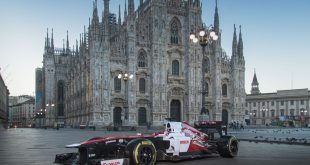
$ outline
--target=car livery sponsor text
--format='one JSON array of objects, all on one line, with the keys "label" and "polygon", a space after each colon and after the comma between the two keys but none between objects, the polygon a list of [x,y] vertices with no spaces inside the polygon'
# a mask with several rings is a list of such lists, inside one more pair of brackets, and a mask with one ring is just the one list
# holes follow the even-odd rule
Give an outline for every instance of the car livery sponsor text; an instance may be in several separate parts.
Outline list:
[{"label": "car livery sponsor text", "polygon": [[105,160],[101,161],[101,165],[122,165],[124,160],[122,159],[115,159],[113,160]]},{"label": "car livery sponsor text", "polygon": [[187,140],[182,140],[181,139],[180,144],[188,144],[190,142]]}]

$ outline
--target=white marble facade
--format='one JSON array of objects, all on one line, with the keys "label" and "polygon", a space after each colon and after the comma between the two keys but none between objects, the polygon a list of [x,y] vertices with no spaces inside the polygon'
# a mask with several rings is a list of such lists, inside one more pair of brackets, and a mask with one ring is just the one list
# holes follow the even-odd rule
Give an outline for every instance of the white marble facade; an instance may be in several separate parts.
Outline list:
[{"label": "white marble facade", "polygon": [[[190,42],[189,35],[191,31],[198,31],[202,24],[202,9],[200,0],[142,0],[135,11],[134,0],[128,0],[124,14],[119,11],[119,15],[123,15],[123,19],[109,12],[109,0],[103,0],[104,9],[102,18],[98,17],[97,1],[94,1],[94,7],[89,26],[84,31],[75,47],[70,49],[68,39],[63,49],[54,48],[53,37],[47,36],[44,56],[45,82],[45,103],[56,103],[48,115],[52,123],[61,121],[68,125],[77,126],[82,123],[89,124],[94,123],[101,125],[145,125],[150,124],[154,126],[162,125],[163,120],[170,117],[191,123],[197,120],[201,110],[202,94],[202,76],[206,80],[207,86],[206,106],[211,120],[223,120],[227,121],[244,119],[245,98],[244,81],[245,62],[243,54],[243,45],[241,33],[241,27],[238,39],[234,28],[232,57],[228,57],[221,46],[221,37],[218,11],[216,5],[214,19],[214,30],[219,34],[219,39],[206,47],[206,61],[202,61],[202,46]],[[127,72],[135,77],[126,81],[117,78],[118,74]],[[205,75],[202,75],[202,62],[206,62]]]}]

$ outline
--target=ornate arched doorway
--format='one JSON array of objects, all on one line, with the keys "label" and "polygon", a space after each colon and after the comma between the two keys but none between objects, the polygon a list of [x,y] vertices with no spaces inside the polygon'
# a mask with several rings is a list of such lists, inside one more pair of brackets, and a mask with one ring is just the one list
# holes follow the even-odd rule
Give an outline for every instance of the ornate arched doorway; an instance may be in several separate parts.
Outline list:
[{"label": "ornate arched doorway", "polygon": [[142,107],[140,107],[138,111],[138,125],[144,126],[147,125],[147,119],[146,108]]},{"label": "ornate arched doorway", "polygon": [[115,107],[113,111],[113,120],[114,126],[121,126],[122,124],[122,118],[121,120],[122,112],[122,108],[118,107]]},{"label": "ornate arched doorway", "polygon": [[179,100],[172,100],[170,106],[170,118],[176,121],[181,121],[181,104]]},{"label": "ornate arched doorway", "polygon": [[228,124],[228,111],[225,109],[223,109],[222,112],[222,124],[226,124],[224,125]]}]

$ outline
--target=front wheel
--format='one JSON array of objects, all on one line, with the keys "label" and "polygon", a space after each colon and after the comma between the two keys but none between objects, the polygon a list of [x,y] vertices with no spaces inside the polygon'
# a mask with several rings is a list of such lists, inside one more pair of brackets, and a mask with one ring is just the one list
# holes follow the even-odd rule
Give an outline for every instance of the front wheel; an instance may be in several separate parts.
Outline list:
[{"label": "front wheel", "polygon": [[238,152],[238,148],[239,146],[237,138],[234,136],[223,136],[219,139],[218,144],[218,150],[219,154],[223,157],[227,157],[232,158],[237,156]]},{"label": "front wheel", "polygon": [[156,160],[156,149],[154,145],[150,140],[144,139],[136,139],[129,143],[127,147],[127,150],[129,154],[130,161],[131,163],[129,164],[140,165],[154,165]]}]

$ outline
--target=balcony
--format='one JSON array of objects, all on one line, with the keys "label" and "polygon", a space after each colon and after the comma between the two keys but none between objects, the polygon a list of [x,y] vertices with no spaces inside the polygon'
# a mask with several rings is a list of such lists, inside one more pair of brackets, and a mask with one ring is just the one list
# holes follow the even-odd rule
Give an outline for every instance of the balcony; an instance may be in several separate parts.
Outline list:
[{"label": "balcony", "polygon": [[184,84],[185,82],[185,78],[186,77],[182,76],[168,75],[168,76],[167,80],[168,84]]}]

